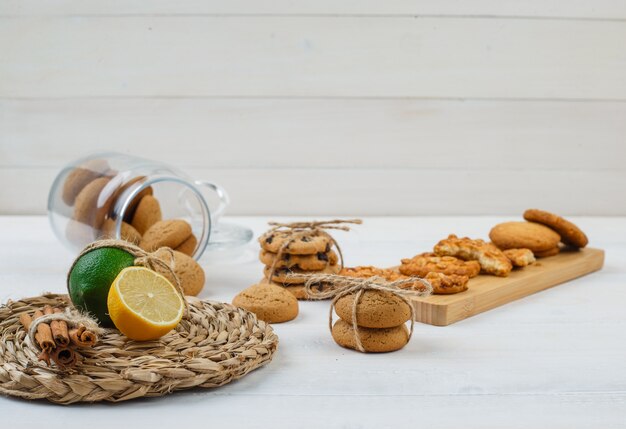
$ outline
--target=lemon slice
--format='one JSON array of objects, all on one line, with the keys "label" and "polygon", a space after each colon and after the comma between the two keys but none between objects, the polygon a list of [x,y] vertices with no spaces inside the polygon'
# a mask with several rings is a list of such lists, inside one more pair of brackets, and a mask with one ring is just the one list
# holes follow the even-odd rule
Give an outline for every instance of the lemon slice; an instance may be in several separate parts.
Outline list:
[{"label": "lemon slice", "polygon": [[184,309],[184,303],[178,291],[164,276],[144,267],[129,267],[122,270],[114,280],[109,291],[107,303],[110,317],[116,328],[129,338],[135,340],[153,340],[161,337],[177,326],[182,317]]}]

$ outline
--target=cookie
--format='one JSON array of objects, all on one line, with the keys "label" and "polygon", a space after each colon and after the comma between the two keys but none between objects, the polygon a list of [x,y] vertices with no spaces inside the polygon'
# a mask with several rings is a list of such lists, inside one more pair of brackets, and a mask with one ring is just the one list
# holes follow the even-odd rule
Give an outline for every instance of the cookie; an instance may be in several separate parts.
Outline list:
[{"label": "cookie", "polygon": [[[411,318],[411,310],[408,304],[397,296],[388,292],[373,290],[366,290],[362,294],[356,308],[357,324],[362,327],[373,328],[390,328],[403,324]],[[349,294],[339,299],[335,305],[335,311],[340,318],[351,324],[352,324],[352,317],[354,301],[356,294]]]},{"label": "cookie", "polygon": [[188,255],[189,256],[193,256],[194,253],[198,243],[196,238],[195,235],[191,234],[188,238],[175,249],[176,250],[183,253]]},{"label": "cookie", "polygon": [[256,284],[242,291],[234,297],[232,304],[245,309],[256,314],[259,319],[269,323],[280,323],[290,321],[297,317],[299,310],[298,301],[292,294],[283,288],[272,284]]},{"label": "cookie", "polygon": [[157,222],[162,220],[162,214],[160,205],[157,199],[151,195],[145,195],[139,202],[136,208],[133,216],[131,225],[141,234],[143,234],[153,225]]},{"label": "cookie", "polygon": [[[136,209],[143,198],[148,195],[153,195],[154,191],[152,187],[148,186],[140,191],[132,200],[127,206],[124,212],[123,216],[125,221],[132,224],[132,220],[133,220]],[[119,191],[117,192],[117,196],[120,196],[124,194],[129,190],[135,189],[143,184],[147,180],[147,176],[137,176],[127,181],[124,185],[120,187]]]},{"label": "cookie", "polygon": [[[121,238],[124,240],[137,245],[140,243],[142,237],[140,233],[132,226],[127,223],[122,221],[121,230]],[[108,238],[113,239],[117,238],[116,235],[116,222],[109,218],[104,221],[99,235],[103,238]]]},{"label": "cookie", "polygon": [[537,251],[543,251],[554,248],[560,242],[561,238],[555,231],[539,223],[522,221],[520,222],[507,222],[496,225],[490,231],[489,236],[493,243],[499,248],[503,250],[514,248],[527,248],[534,252]]},{"label": "cookie", "polygon": [[553,248],[543,251],[541,251],[533,252],[535,257],[537,258],[541,258],[553,256],[557,255],[560,251],[560,247],[557,246]]},{"label": "cookie", "polygon": [[140,245],[141,248],[149,252],[154,251],[161,247],[168,247],[175,249],[187,239],[192,233],[191,227],[185,220],[163,220],[156,223],[147,230],[143,236]]},{"label": "cookie", "polygon": [[91,182],[99,177],[103,176],[110,168],[106,160],[100,159],[93,159],[84,163],[70,171],[64,182],[62,190],[62,199],[68,206],[73,206],[77,196],[84,187]]},{"label": "cookie", "polygon": [[[338,256],[332,249],[329,253],[321,252],[310,255],[294,255],[296,254],[283,253],[281,260],[276,263],[276,268],[293,268],[305,270],[321,270],[330,265],[336,265],[338,262]],[[272,266],[276,260],[277,254],[261,249],[259,256],[260,261],[267,266]]]},{"label": "cookie", "polygon": [[299,231],[295,233],[291,231],[281,231],[270,231],[259,237],[259,242],[263,250],[274,253],[278,253],[282,246],[288,243],[283,251],[285,253],[301,255],[313,255],[321,252],[328,253],[331,246],[331,241],[327,236],[315,231]]},{"label": "cookie", "polygon": [[442,273],[448,275],[453,275],[466,276],[471,278],[477,276],[480,272],[480,264],[476,261],[465,261],[452,256],[439,256],[433,253],[422,253],[410,259],[402,259],[401,264],[399,268],[399,272],[408,276],[416,276],[423,277],[432,272]]},{"label": "cookie", "polygon": [[[156,256],[170,265],[178,278],[185,295],[197,296],[203,288],[205,283],[205,273],[201,266],[191,257],[183,253],[177,251],[173,251],[173,262],[172,259],[172,253],[164,249],[161,249],[156,252]],[[174,279],[171,278],[171,274],[165,270],[159,269],[157,271],[174,283]]]},{"label": "cookie", "polygon": [[453,256],[465,260],[475,260],[479,262],[482,271],[493,275],[505,277],[512,271],[512,265],[510,261],[502,252],[502,251],[492,244],[479,239],[472,239],[465,237],[459,239],[456,235],[450,234],[447,239],[443,239],[434,246],[434,253],[441,256]]},{"label": "cookie", "polygon": [[[321,270],[311,271],[292,268],[280,268],[274,270],[274,274],[271,280],[278,283],[282,283],[286,285],[303,284],[307,282],[307,278],[292,278],[291,275],[296,274],[336,274],[340,271],[340,267],[337,265],[329,266]],[[264,274],[267,279],[269,277],[271,267],[266,266],[264,269]]]},{"label": "cookie", "polygon": [[[367,352],[389,352],[398,350],[402,348],[408,343],[409,337],[409,331],[405,325],[401,325],[395,327],[382,329],[359,327],[358,330],[360,340],[364,350]],[[355,334],[352,324],[340,319],[334,325],[332,329],[332,334],[333,338],[338,345],[347,348],[357,350]]]},{"label": "cookie", "polygon": [[96,229],[100,229],[113,201],[110,197],[108,199],[103,190],[111,179],[107,177],[99,177],[88,184],[80,191],[75,200],[74,213],[73,218],[77,221],[89,225]]},{"label": "cookie", "polygon": [[584,248],[588,243],[588,239],[586,235],[578,226],[558,215],[545,211],[537,209],[529,209],[524,212],[523,218],[528,221],[540,223],[556,231],[561,237],[563,243],[576,248]]},{"label": "cookie", "polygon": [[503,252],[515,267],[524,267],[530,265],[536,261],[535,257],[533,253],[530,249],[520,248],[522,249],[508,249],[503,251]]},{"label": "cookie", "polygon": [[430,283],[433,288],[433,294],[453,294],[462,292],[468,289],[469,276],[450,274],[451,275],[435,272],[430,272],[423,278]]}]

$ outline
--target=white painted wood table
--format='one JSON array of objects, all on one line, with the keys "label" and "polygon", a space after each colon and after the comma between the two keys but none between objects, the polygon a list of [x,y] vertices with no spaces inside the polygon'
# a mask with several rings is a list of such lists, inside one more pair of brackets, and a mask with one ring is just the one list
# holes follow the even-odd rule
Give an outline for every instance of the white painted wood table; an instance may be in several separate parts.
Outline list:
[{"label": "white painted wood table", "polygon": [[[107,427],[237,427],[253,428],[350,427],[494,428],[515,427],[611,428],[626,427],[626,218],[579,218],[575,219],[590,235],[591,245],[607,250],[604,270],[444,328],[417,324],[412,342],[402,350],[393,354],[367,355],[340,348],[333,342],[327,327],[328,302],[303,302],[297,320],[274,327],[281,341],[275,359],[267,366],[223,388],[176,393],[162,398],[115,404],[98,404],[67,407],[0,397],[0,427],[92,428]],[[0,217],[0,297],[2,301],[35,295],[43,291],[64,292],[65,273],[73,257],[51,234],[46,217]],[[491,225],[508,217],[369,218],[351,234],[337,233],[349,265],[368,264],[391,266],[400,259],[424,250],[450,232],[472,236],[485,236]],[[256,259],[257,244],[253,243],[237,255],[209,255],[202,261],[209,277],[201,298],[230,301],[236,292],[260,279],[261,265]],[[251,226],[257,234],[265,230],[267,218],[229,218]]]}]

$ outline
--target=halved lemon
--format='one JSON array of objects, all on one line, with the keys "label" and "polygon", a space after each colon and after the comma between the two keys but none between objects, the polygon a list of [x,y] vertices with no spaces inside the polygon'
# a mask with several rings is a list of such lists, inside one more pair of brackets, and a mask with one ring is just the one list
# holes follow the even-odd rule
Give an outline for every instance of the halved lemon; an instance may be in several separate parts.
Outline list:
[{"label": "halved lemon", "polygon": [[185,306],[181,296],[174,286],[163,276],[147,268],[134,266],[123,269],[114,280],[109,291],[107,303],[109,315],[115,326],[119,330],[130,339],[143,341],[157,339],[176,327],[181,320]]}]

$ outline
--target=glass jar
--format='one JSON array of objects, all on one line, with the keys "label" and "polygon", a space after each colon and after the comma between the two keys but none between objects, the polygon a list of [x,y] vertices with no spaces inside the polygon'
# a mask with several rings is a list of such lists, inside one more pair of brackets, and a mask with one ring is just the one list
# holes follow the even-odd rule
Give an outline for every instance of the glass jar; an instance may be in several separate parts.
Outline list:
[{"label": "glass jar", "polygon": [[[152,195],[160,207],[161,219],[182,219],[190,225],[195,242],[189,243],[188,251],[198,260],[207,247],[214,223],[230,202],[225,190],[214,182],[194,180],[181,171],[162,163],[121,153],[103,153],[92,155],[69,163],[56,177],[50,191],[48,201],[48,213],[52,228],[59,239],[73,251],[78,252],[87,244],[99,238],[121,238],[138,243],[137,229],[133,227],[133,218],[140,201],[147,195]],[[228,238],[249,241],[252,234],[233,234],[232,229]],[[210,211],[210,201],[214,202],[214,209]]]}]

